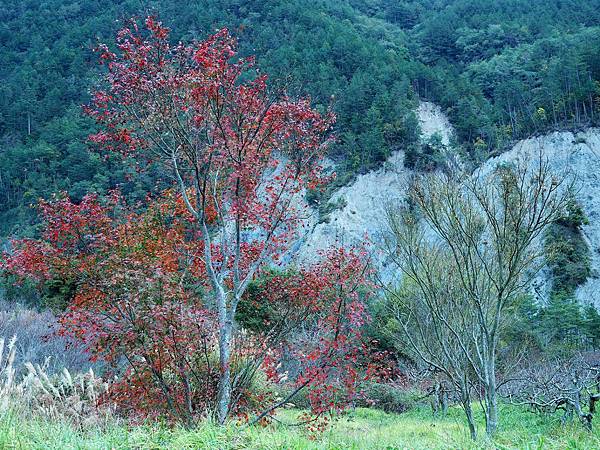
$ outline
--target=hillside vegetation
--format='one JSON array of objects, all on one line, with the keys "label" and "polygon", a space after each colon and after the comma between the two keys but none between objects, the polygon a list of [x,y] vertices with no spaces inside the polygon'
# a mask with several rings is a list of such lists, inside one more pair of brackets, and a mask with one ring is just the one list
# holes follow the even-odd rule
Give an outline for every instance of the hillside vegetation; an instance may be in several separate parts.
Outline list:
[{"label": "hillside vegetation", "polygon": [[0,435],[1,448],[357,448],[597,448],[600,395],[600,317],[595,296],[598,284],[600,103],[600,0],[582,3],[571,0],[290,0],[110,1],[9,0],[0,5]]},{"label": "hillside vegetation", "polygon": [[[340,1],[324,0],[185,2],[165,1],[144,3],[150,10],[162,15],[173,30],[173,40],[203,39],[216,28],[226,26],[239,38],[241,54],[256,54],[261,69],[271,77],[274,86],[296,93],[309,94],[321,109],[332,103],[338,116],[337,128],[338,142],[330,152],[338,163],[338,183],[343,184],[355,174],[380,165],[395,148],[408,149],[416,167],[427,167],[428,152],[418,144],[418,125],[414,112],[417,98],[435,101],[446,110],[457,133],[458,143],[473,162],[479,162],[514,139],[550,128],[580,126],[596,123],[600,74],[600,2],[499,0],[491,4],[485,0]],[[7,1],[0,5],[0,41],[4,45],[0,61],[0,235],[35,233],[36,213],[29,205],[62,189],[78,200],[89,190],[101,192],[118,185],[131,199],[144,199],[146,190],[153,190],[164,175],[155,173],[133,179],[129,170],[116,160],[104,165],[97,155],[88,153],[85,141],[93,126],[80,116],[80,105],[88,101],[88,91],[96,77],[96,56],[92,51],[98,40],[107,41],[126,18],[141,12],[139,1]]]}]

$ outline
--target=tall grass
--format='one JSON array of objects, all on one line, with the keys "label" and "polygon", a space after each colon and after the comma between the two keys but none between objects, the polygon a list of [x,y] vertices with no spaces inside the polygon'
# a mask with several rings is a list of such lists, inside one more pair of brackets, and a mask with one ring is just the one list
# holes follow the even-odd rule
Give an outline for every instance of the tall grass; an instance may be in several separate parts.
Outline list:
[{"label": "tall grass", "polygon": [[[18,370],[15,364],[16,352],[16,336],[6,342],[5,338],[0,338],[0,413],[7,417],[11,417],[17,414],[22,418],[32,418],[65,423],[78,428],[93,426],[113,420],[113,411],[109,404],[100,405],[100,398],[108,389],[108,384],[94,374],[92,369],[85,373],[81,373],[73,376],[65,367],[60,374],[48,374],[46,365],[27,362],[23,364],[25,370]],[[25,374],[17,376],[21,372]]]},{"label": "tall grass", "polygon": [[[575,423],[562,427],[558,418],[536,416],[519,408],[504,406],[502,410],[501,430],[493,441],[482,436],[477,442],[471,442],[463,423],[460,410],[452,407],[445,418],[432,418],[428,409],[421,408],[402,414],[390,414],[368,409],[358,409],[336,420],[327,431],[317,436],[311,435],[302,429],[275,423],[265,428],[240,426],[232,424],[226,427],[219,427],[208,421],[202,423],[194,430],[173,429],[157,424],[149,424],[132,427],[121,424],[108,424],[79,428],[67,422],[45,420],[34,416],[24,418],[19,414],[7,410],[0,418],[0,448],[45,449],[263,449],[387,449],[592,449],[600,448],[600,434],[596,432],[589,433]],[[278,417],[282,420],[290,419],[295,411],[283,411]],[[483,429],[483,417],[478,417],[479,423]]]},{"label": "tall grass", "polygon": [[[491,440],[482,435],[477,442],[470,441],[460,408],[450,408],[447,416],[434,418],[428,408],[418,407],[401,414],[393,414],[371,409],[359,408],[335,419],[325,432],[314,436],[302,428],[283,425],[294,421],[299,410],[284,410],[279,413],[275,422],[265,428],[231,424],[222,428],[207,420],[193,430],[174,428],[156,422],[132,426],[117,418],[109,405],[98,406],[98,401],[109,385],[91,371],[73,376],[67,369],[57,374],[49,373],[43,364],[25,363],[23,371],[16,367],[17,340],[0,338],[0,449],[239,449],[440,449],[599,449],[600,442],[600,424],[591,432],[586,431],[575,421],[566,425],[561,424],[560,415],[539,416],[514,406],[502,405],[500,432]],[[480,412],[476,418],[483,434],[483,416]]]}]

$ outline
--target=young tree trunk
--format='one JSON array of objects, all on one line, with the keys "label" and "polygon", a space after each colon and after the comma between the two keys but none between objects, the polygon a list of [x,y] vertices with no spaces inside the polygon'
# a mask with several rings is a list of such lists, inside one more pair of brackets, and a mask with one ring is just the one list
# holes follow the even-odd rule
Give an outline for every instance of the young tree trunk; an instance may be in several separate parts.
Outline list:
[{"label": "young tree trunk", "polygon": [[474,441],[477,439],[477,433],[472,410],[470,392],[469,384],[465,374],[464,378],[459,381],[457,386],[459,389],[460,397],[460,401],[464,411],[466,417],[471,439]]},{"label": "young tree trunk", "polygon": [[231,348],[233,329],[233,315],[228,307],[227,295],[221,285],[219,285],[217,280],[213,280],[217,293],[217,303],[219,322],[219,360],[220,372],[219,389],[217,401],[217,420],[220,425],[224,425],[229,413],[232,391],[230,359],[231,361]]},{"label": "young tree trunk", "polygon": [[220,373],[219,394],[217,404],[217,418],[220,425],[224,424],[228,415],[231,399],[231,393],[232,389],[231,382],[231,370],[230,366],[231,352],[232,322],[228,317],[220,328],[219,339]]},{"label": "young tree trunk", "polygon": [[497,400],[497,390],[495,372],[495,359],[493,356],[488,359],[486,371],[487,382],[485,388],[485,406],[486,432],[490,437],[496,432],[498,425]]},{"label": "young tree trunk", "polygon": [[440,404],[441,402],[441,407],[442,415],[446,416],[448,409],[448,393],[445,387],[446,386],[442,384],[441,397]]},{"label": "young tree trunk", "polygon": [[477,439],[477,433],[473,416],[470,398],[468,398],[463,401],[463,408],[465,412],[466,417],[471,439],[474,441]]}]

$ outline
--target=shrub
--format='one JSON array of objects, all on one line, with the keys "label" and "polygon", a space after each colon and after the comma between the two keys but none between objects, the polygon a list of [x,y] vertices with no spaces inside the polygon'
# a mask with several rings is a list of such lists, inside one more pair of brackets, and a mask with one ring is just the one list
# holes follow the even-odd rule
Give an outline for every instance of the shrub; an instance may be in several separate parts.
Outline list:
[{"label": "shrub", "polygon": [[404,162],[405,167],[413,170],[425,172],[433,171],[444,166],[447,158],[445,154],[446,150],[445,145],[442,143],[440,134],[435,134],[427,140],[419,145],[415,144],[410,145],[406,150]]},{"label": "shrub", "polygon": [[401,413],[409,410],[413,408],[417,405],[418,399],[423,396],[416,391],[390,383],[369,382],[364,386],[363,399],[358,404],[358,406],[367,406],[379,409],[385,412],[396,413]]},{"label": "shrub", "polygon": [[583,284],[591,274],[590,251],[581,231],[581,227],[589,222],[580,204],[574,198],[569,201],[566,214],[557,220],[547,231],[545,241],[546,262],[552,272],[552,296],[559,295],[569,297],[573,296],[577,287]]}]

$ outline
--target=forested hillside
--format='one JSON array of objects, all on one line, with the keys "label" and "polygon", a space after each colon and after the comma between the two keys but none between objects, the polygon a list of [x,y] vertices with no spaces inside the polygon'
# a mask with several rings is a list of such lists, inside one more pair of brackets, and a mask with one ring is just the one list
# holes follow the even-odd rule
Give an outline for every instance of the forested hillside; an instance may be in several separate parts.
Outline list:
[{"label": "forested hillside", "polygon": [[[256,54],[260,68],[271,77],[271,85],[297,94],[308,93],[321,111],[332,104],[338,116],[337,126],[338,142],[329,152],[338,164],[338,184],[383,162],[395,148],[407,149],[414,167],[430,167],[426,160],[433,156],[418,145],[418,124],[414,112],[418,98],[434,101],[444,108],[455,129],[460,149],[476,164],[518,138],[553,128],[584,126],[597,121],[600,72],[600,1],[581,2],[560,0],[523,2],[503,0],[492,3],[484,0],[435,1],[431,0],[395,1],[374,0],[204,1],[182,3],[168,0],[147,3],[145,8],[160,15],[173,30],[173,40],[203,39],[216,28],[227,26],[239,40],[241,54]],[[123,22],[119,19],[142,13],[139,1],[4,1],[0,7],[0,80],[0,235],[35,233],[36,214],[29,205],[62,189],[78,200],[89,190],[102,192],[117,185],[132,199],[143,199],[161,178],[160,172],[130,181],[129,170],[116,160],[104,165],[99,156],[89,152],[85,141],[92,128],[91,122],[80,115],[81,105],[88,101],[88,91],[98,72],[94,50],[96,39],[107,40]]]},{"label": "forested hillside", "polygon": [[0,8],[0,441],[27,447],[286,448],[598,448],[600,352],[600,1],[550,0],[157,0],[4,0]]}]

